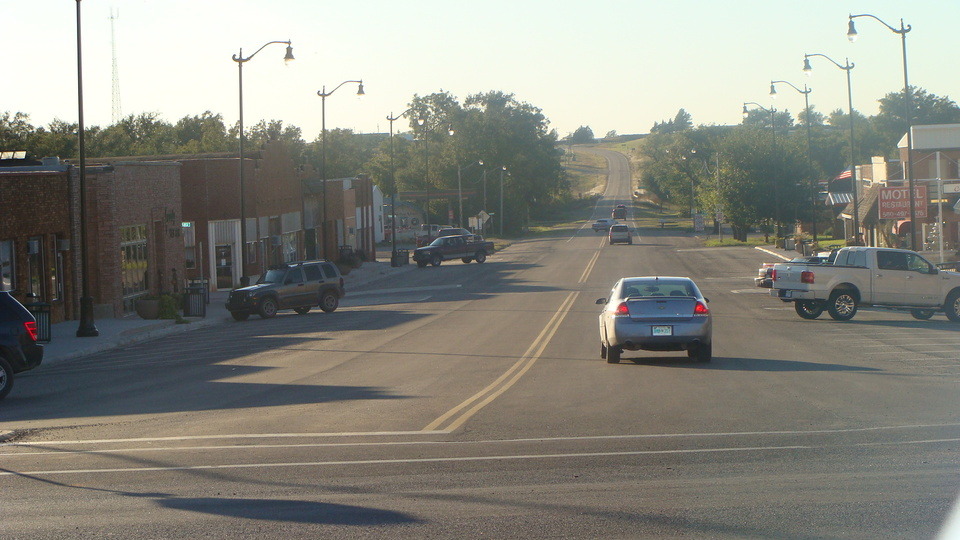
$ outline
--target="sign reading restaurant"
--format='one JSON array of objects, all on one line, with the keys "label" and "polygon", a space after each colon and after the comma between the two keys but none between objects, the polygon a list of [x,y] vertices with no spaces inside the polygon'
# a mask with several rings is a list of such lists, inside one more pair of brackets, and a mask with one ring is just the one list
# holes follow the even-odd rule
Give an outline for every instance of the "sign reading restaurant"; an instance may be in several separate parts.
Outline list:
[{"label": "sign reading restaurant", "polygon": [[[879,219],[894,219],[899,220],[910,219],[909,187],[881,187],[878,201],[879,213]],[[917,184],[914,188],[914,200],[915,218],[925,220],[928,216],[927,208],[928,204],[927,186]]]}]

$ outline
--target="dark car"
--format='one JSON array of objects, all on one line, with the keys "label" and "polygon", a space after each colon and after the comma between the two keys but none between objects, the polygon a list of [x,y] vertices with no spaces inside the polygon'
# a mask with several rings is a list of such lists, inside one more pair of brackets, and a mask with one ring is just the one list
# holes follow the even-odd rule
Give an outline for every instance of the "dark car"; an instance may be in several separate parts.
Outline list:
[{"label": "dark car", "polygon": [[18,301],[8,292],[0,291],[0,399],[4,398],[12,389],[14,378],[14,374],[32,369],[40,365],[43,357],[43,346],[37,343],[37,324],[33,315]]},{"label": "dark car", "polygon": [[241,321],[246,320],[250,314],[256,312],[263,318],[273,317],[280,309],[292,309],[299,314],[307,314],[312,307],[318,306],[325,312],[334,312],[339,304],[339,299],[345,296],[344,282],[336,265],[331,262],[318,260],[292,262],[270,267],[267,272],[260,276],[256,284],[231,290],[226,306],[236,320]]}]

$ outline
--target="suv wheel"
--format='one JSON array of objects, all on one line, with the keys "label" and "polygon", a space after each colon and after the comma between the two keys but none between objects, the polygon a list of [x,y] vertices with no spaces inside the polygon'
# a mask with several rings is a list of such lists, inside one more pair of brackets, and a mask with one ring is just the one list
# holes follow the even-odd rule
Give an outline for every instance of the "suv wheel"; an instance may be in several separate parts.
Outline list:
[{"label": "suv wheel", "polygon": [[441,266],[442,260],[442,259],[440,255],[433,255],[431,262],[432,266],[437,267]]},{"label": "suv wheel", "polygon": [[10,364],[2,357],[0,357],[0,399],[2,399],[9,393],[13,386],[14,375]]},{"label": "suv wheel", "polygon": [[261,301],[258,311],[259,316],[265,319],[275,317],[278,310],[277,299],[268,296]]},{"label": "suv wheel", "polygon": [[335,311],[339,304],[339,299],[337,295],[331,291],[326,291],[321,295],[319,304],[322,311],[329,313]]}]

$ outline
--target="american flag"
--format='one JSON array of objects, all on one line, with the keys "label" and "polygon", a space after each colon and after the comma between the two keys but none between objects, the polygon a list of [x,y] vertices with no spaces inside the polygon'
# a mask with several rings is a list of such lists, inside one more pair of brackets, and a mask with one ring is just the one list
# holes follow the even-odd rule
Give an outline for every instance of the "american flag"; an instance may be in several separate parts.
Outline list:
[{"label": "american flag", "polygon": [[847,179],[851,178],[851,170],[852,169],[848,168],[844,170],[833,179],[835,180]]}]

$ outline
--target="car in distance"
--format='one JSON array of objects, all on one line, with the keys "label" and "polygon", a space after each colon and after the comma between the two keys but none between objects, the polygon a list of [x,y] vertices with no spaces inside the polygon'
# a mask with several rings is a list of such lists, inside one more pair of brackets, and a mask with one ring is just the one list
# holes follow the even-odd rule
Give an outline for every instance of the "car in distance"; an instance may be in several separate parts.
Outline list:
[{"label": "car in distance", "polygon": [[614,219],[626,219],[626,209],[624,205],[620,204],[612,210],[611,217]]},{"label": "car in distance", "polygon": [[617,223],[615,219],[605,218],[598,219],[592,224],[592,228],[594,232],[608,232],[611,226]]},{"label": "car in distance", "polygon": [[621,242],[628,244],[632,244],[632,238],[629,227],[624,224],[615,224],[610,227],[609,234],[609,244]]},{"label": "car in distance", "polygon": [[4,398],[12,390],[15,374],[35,368],[42,362],[43,354],[43,346],[37,343],[38,330],[35,318],[21,303],[8,292],[0,290],[0,399]]},{"label": "car in distance", "polygon": [[599,298],[596,303],[603,306],[599,319],[601,355],[608,363],[618,363],[624,350],[674,351],[686,350],[689,357],[701,362],[709,362],[712,357],[712,318],[708,302],[691,278],[684,277],[647,276],[622,278],[615,283],[608,298]]},{"label": "car in distance", "polygon": [[325,312],[334,312],[345,294],[343,277],[334,263],[323,260],[284,263],[270,267],[267,272],[261,275],[256,284],[232,290],[229,295],[226,306],[235,320],[240,321],[246,320],[252,312],[258,313],[261,318],[272,318],[282,309],[292,309],[299,314],[307,314],[313,306],[318,306]]}]

